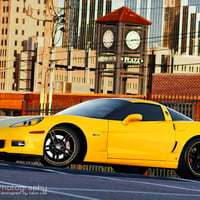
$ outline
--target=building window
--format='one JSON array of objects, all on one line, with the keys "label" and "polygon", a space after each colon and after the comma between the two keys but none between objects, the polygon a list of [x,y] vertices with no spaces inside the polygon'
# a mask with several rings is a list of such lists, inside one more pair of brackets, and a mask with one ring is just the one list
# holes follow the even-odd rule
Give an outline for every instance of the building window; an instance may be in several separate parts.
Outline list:
[{"label": "building window", "polygon": [[24,35],[24,30],[22,30],[22,35]]},{"label": "building window", "polygon": [[16,47],[17,45],[17,41],[16,39],[14,43],[15,45]]},{"label": "building window", "polygon": [[17,56],[17,50],[14,50],[14,56]]},{"label": "building window", "polygon": [[39,36],[39,32],[36,32],[36,36]]},{"label": "building window", "polygon": [[2,36],[4,33],[4,29],[2,29]]},{"label": "building window", "polygon": [[25,18],[22,19],[22,24],[25,24]]},{"label": "building window", "polygon": [[16,12],[19,12],[19,7],[16,7]]},{"label": "building window", "polygon": [[37,24],[39,27],[39,20],[37,20]]},{"label": "building window", "polygon": [[6,23],[5,22],[5,18],[3,16],[2,20],[2,24]]},{"label": "building window", "polygon": [[18,29],[16,29],[15,32],[16,36],[18,33]]},{"label": "building window", "polygon": [[16,24],[18,24],[19,20],[20,19],[16,18]]},{"label": "building window", "polygon": [[6,17],[6,23],[8,23],[8,17]]}]

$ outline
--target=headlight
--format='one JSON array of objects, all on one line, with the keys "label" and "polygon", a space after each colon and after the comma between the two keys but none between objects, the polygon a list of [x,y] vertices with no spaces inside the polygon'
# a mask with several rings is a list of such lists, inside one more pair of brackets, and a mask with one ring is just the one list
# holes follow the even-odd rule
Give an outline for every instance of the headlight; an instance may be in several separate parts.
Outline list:
[{"label": "headlight", "polygon": [[25,120],[27,119],[22,120],[15,124],[10,126],[11,127],[22,127],[31,126],[35,125],[39,123],[43,120],[43,117],[38,117],[40,118],[29,119]]}]

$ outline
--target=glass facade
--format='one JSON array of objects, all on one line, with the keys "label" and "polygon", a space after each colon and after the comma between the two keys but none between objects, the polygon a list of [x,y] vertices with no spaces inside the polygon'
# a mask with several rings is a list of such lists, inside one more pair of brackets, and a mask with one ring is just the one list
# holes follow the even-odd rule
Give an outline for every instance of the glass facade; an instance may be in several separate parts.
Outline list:
[{"label": "glass facade", "polygon": [[149,26],[148,39],[148,48],[155,47],[166,47],[170,49],[173,49],[180,54],[186,53],[187,54],[192,54],[199,55],[199,50],[198,46],[199,42],[198,37],[199,39],[200,7],[199,0],[119,0],[71,0],[71,4],[73,9],[71,11],[71,30],[72,30],[70,35],[71,39],[71,44],[73,44],[74,48],[85,49],[89,42],[92,49],[95,49],[96,33],[96,27],[95,20],[100,17],[123,6],[127,7],[153,23]]},{"label": "glass facade", "polygon": [[[157,47],[162,46],[162,40],[161,38],[163,34],[163,29],[164,5],[164,0],[125,0],[124,3],[124,5],[120,4],[120,6],[125,6],[129,8],[135,12],[148,20],[152,22],[152,24],[149,28],[149,32],[148,37],[149,35],[148,42],[148,47]],[[112,3],[112,7],[116,9],[117,9],[117,5],[118,3],[117,1],[113,1]]]},{"label": "glass facade", "polygon": [[111,4],[112,0],[73,0],[73,4],[75,8],[72,16],[72,12],[71,14],[72,18],[73,18],[72,22],[73,30],[73,37],[71,37],[71,44],[72,44],[74,48],[81,49],[85,49],[88,43],[90,43],[91,48],[95,50],[96,33],[95,20],[111,12]]},{"label": "glass facade", "polygon": [[200,5],[199,0],[188,0],[188,5],[191,6],[196,6],[196,11],[199,12],[200,12]]}]

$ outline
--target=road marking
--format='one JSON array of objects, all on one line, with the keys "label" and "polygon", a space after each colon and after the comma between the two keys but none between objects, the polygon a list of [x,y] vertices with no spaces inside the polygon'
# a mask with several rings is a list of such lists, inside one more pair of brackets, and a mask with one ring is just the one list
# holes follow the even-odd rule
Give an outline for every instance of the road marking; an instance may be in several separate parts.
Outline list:
[{"label": "road marking", "polygon": [[65,172],[58,171],[56,170],[43,168],[41,167],[28,166],[14,165],[16,164],[11,165],[13,164],[0,163],[0,165],[4,166],[8,166],[21,168],[28,169],[41,170],[39,171],[51,172],[61,174],[68,174]]},{"label": "road marking", "polygon": [[164,195],[173,196],[195,196],[200,197],[200,194],[191,194],[175,193],[168,193],[152,192],[136,191],[130,190],[132,191],[126,190],[113,190],[97,189],[85,189],[69,188],[62,188],[52,187],[48,187],[52,190],[66,190],[73,191],[90,192],[96,192],[113,193],[121,193],[138,194],[146,194],[161,195],[166,196]]},{"label": "road marking", "polygon": [[[177,186],[169,185],[154,183],[146,182],[142,181],[128,180],[129,179],[124,180],[117,178],[108,177],[104,176],[91,175],[83,174],[79,174],[68,172],[63,172],[55,170],[50,169],[46,169],[41,167],[40,168],[27,166],[13,165],[9,165],[12,166],[13,166],[21,168],[39,170],[46,172],[51,172],[61,174],[63,175],[64,174],[76,175],[95,178],[103,179],[105,180],[116,181],[129,183],[133,183],[149,185],[161,187],[171,188],[174,189],[185,190],[195,192],[200,192],[200,190],[182,187]],[[191,180],[187,179],[178,178],[170,178],[170,179],[179,181],[184,181],[189,182],[196,183],[200,184],[200,181]],[[9,164],[4,163],[0,163],[0,165],[3,165],[8,166]]]},{"label": "road marking", "polygon": [[5,163],[0,163],[0,165],[6,166],[10,165]]},{"label": "road marking", "polygon": [[[108,180],[115,181],[130,183],[133,183],[142,184],[156,186],[170,188],[176,189],[185,190],[196,192],[200,192],[200,189],[196,190],[198,189],[193,189],[182,187],[175,186],[162,184],[154,183],[139,181],[129,180],[127,179],[123,180],[118,178],[114,178],[102,176],[103,177],[92,175],[86,175],[82,174],[84,175],[79,174],[79,176],[88,176],[90,177]],[[184,180],[185,181],[191,182],[186,179],[180,179],[182,181]],[[200,181],[194,181],[194,183],[199,183],[200,185]],[[175,179],[175,180],[179,180],[179,179]]]},{"label": "road marking", "polygon": [[175,180],[177,180],[189,182],[196,183],[200,184],[200,181],[196,180],[188,179],[180,178],[176,178],[170,177],[170,179]]},{"label": "road marking", "polygon": [[[81,199],[94,200],[99,200],[101,199],[93,198],[81,195],[77,195],[69,193],[59,192],[60,191],[49,190],[47,186],[47,192],[51,193],[56,194],[67,196],[73,197]],[[16,184],[14,183],[2,181],[0,181],[1,184],[10,185],[22,187],[29,187],[26,185]]]},{"label": "road marking", "polygon": [[39,170],[47,172],[51,172],[61,174],[65,174],[67,173],[55,170],[42,168],[31,167],[27,166],[16,166],[20,168],[31,169]]},{"label": "road marking", "polygon": [[[136,191],[130,190],[132,191],[122,190],[112,190],[94,189],[85,189],[67,188],[59,188],[49,187],[50,189],[47,188],[47,192],[51,193],[56,194],[73,197],[75,198],[91,200],[101,200],[99,199],[90,197],[81,195],[77,195],[69,193],[57,191],[53,191],[56,190],[78,191],[93,192],[98,192],[115,193],[123,193],[136,194],[153,195],[158,195],[165,196],[163,195],[174,196],[185,196],[196,197],[200,197],[200,194],[194,194],[172,193],[168,193],[152,192]],[[10,182],[0,181],[1,184],[10,185],[25,187],[29,187],[28,186],[19,184],[12,183]]]},{"label": "road marking", "polygon": [[132,183],[136,183],[141,184],[150,185],[162,187],[177,189],[184,190],[192,191],[196,192],[200,192],[200,189],[196,190],[198,189],[193,189],[182,187],[175,186],[162,184],[154,183],[140,181],[128,180],[127,179],[125,180],[115,178],[105,177],[99,177],[103,179],[103,178],[108,180],[117,181],[124,182],[128,183],[126,182]]}]

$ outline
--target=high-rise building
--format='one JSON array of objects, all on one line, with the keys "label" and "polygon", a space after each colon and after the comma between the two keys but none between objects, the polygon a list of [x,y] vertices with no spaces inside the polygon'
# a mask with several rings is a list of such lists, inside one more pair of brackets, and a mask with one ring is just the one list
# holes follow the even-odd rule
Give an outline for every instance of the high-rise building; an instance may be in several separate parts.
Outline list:
[{"label": "high-rise building", "polygon": [[[18,73],[23,67],[19,65],[20,56],[22,51],[26,50],[28,37],[37,36],[44,36],[44,30],[45,8],[46,0],[39,0],[35,1],[25,0],[0,0],[0,91],[3,92],[3,91],[10,92],[19,89],[19,75]],[[31,88],[31,77],[28,75],[22,81],[26,82],[26,86],[22,89],[26,90]],[[25,69],[27,73],[32,69]]]},{"label": "high-rise building", "polygon": [[110,12],[111,12],[111,4],[112,0],[72,0],[71,3],[72,8],[71,11],[72,20],[71,22],[73,30],[72,29],[73,35],[72,43],[75,48],[80,49],[85,49],[89,42],[92,49],[95,49],[96,33],[96,27],[95,20],[100,17]]},{"label": "high-rise building", "polygon": [[148,40],[148,47],[161,47],[163,42],[161,38],[163,36],[164,16],[164,0],[125,0],[121,1],[113,0],[112,3],[112,10],[114,10],[122,6],[125,6],[129,8],[135,12],[148,20],[152,22],[152,24],[149,29]]},{"label": "high-rise building", "polygon": [[193,55],[199,55],[200,51],[199,47],[200,29],[200,6],[199,1],[195,0],[167,0],[165,3],[165,8],[164,31],[164,41],[163,46],[167,47],[174,50],[177,54],[182,55],[180,54]]},{"label": "high-rise building", "polygon": [[166,47],[170,49],[174,49],[175,53],[179,54],[196,55],[200,55],[200,39],[200,5],[198,0],[132,0],[116,1],[112,0],[112,10],[117,8],[121,6],[126,6],[134,11],[152,22],[152,24],[149,30],[148,47]]},{"label": "high-rise building", "polygon": [[178,54],[197,55],[200,53],[199,48],[200,28],[200,3],[195,0],[182,0],[180,3],[180,12],[179,31],[178,50]]}]

